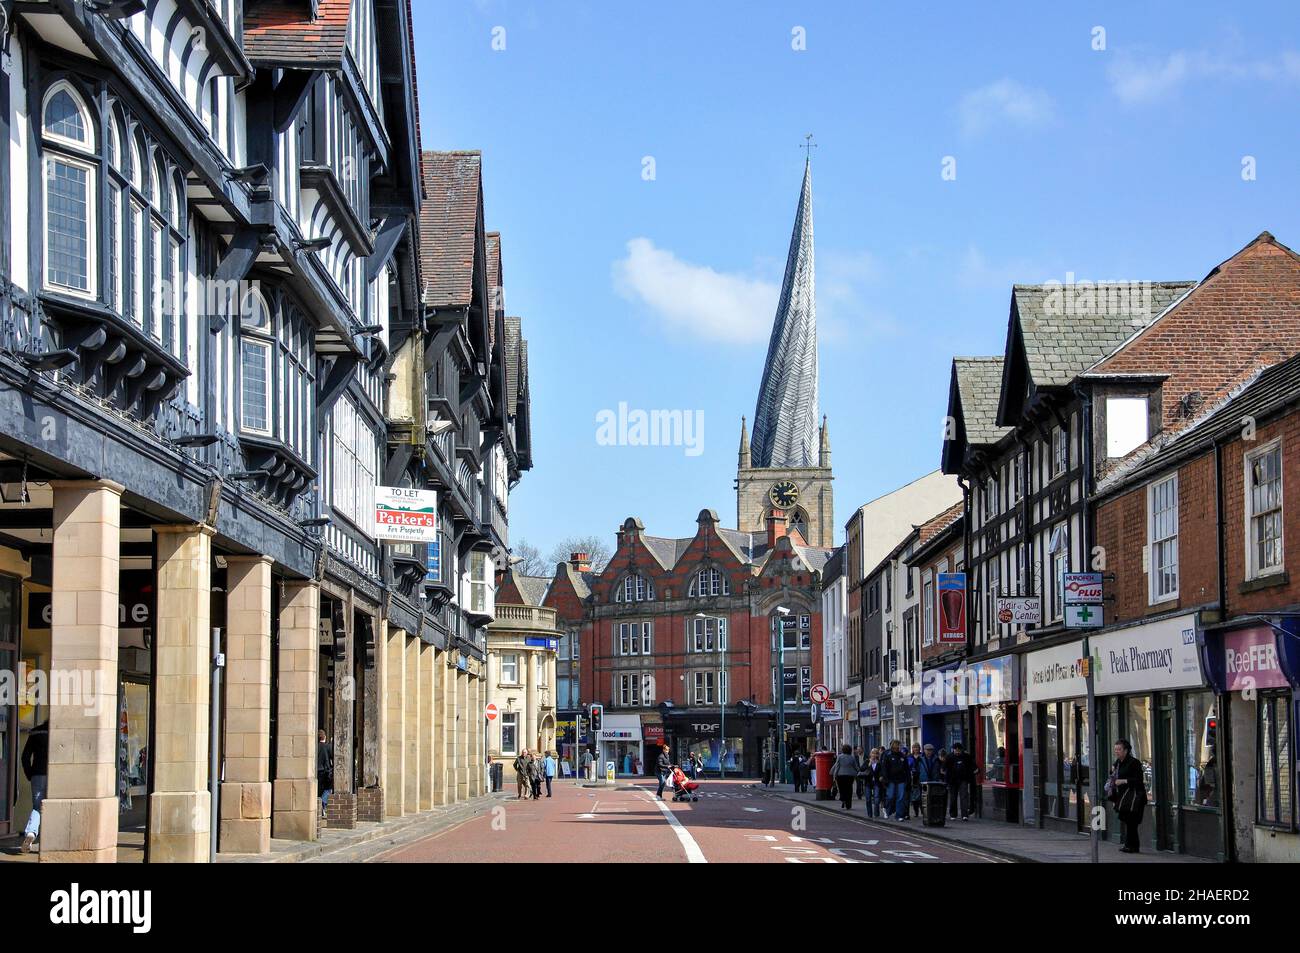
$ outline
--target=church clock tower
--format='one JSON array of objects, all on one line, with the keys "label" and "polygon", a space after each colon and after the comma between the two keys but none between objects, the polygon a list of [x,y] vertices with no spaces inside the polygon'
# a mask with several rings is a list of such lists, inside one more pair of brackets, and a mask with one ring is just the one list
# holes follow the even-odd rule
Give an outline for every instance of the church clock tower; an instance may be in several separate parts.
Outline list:
[{"label": "church clock tower", "polygon": [[809,546],[833,547],[834,519],[829,434],[825,418],[818,419],[818,360],[815,301],[813,227],[810,161],[806,163],[780,298],[778,303],[757,402],[752,441],[743,419],[736,477],[738,530],[766,534],[768,516],[775,511],[785,514],[789,529],[798,532]]}]

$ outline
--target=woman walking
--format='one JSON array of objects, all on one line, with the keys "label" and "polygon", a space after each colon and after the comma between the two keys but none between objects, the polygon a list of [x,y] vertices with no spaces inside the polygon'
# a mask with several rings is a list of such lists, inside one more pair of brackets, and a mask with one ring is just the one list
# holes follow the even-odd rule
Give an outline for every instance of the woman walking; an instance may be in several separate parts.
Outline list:
[{"label": "woman walking", "polygon": [[1138,853],[1140,849],[1139,828],[1147,801],[1147,797],[1142,762],[1132,755],[1132,745],[1125,739],[1121,739],[1114,744],[1115,759],[1110,777],[1106,784],[1106,795],[1112,803],[1123,826],[1124,844],[1119,850],[1124,853]]},{"label": "woman walking", "polygon": [[867,817],[879,817],[884,794],[884,780],[879,748],[872,748],[862,769],[863,788]]},{"label": "woman walking", "polygon": [[841,805],[846,810],[851,810],[852,806],[854,784],[858,771],[858,764],[851,745],[845,744],[836,759],[831,772],[838,790]]}]

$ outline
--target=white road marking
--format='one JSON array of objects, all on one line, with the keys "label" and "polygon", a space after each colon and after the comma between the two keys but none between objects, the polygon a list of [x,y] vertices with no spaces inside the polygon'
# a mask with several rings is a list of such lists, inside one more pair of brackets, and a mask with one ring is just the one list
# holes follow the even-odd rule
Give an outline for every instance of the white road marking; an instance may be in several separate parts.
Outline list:
[{"label": "white road marking", "polygon": [[746,812],[761,813],[762,809],[750,807],[743,808]]},{"label": "white road marking", "polygon": [[667,819],[683,848],[689,863],[708,863],[699,846],[690,833],[678,820],[666,803],[647,794],[645,797],[658,807]]}]

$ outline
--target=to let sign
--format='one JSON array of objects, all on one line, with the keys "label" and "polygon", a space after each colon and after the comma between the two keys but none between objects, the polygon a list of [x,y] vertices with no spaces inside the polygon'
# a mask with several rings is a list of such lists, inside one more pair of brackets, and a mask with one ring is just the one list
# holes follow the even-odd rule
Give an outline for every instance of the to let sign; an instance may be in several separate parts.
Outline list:
[{"label": "to let sign", "polygon": [[377,486],[376,491],[375,534],[378,539],[415,543],[437,542],[438,536],[436,491],[421,489]]}]

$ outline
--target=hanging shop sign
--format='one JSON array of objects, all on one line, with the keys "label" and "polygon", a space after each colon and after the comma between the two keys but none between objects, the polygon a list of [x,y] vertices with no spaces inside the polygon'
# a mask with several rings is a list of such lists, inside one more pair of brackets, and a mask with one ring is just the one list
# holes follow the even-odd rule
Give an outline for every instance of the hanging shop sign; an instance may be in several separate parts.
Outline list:
[{"label": "hanging shop sign", "polygon": [[842,700],[834,698],[829,698],[819,704],[820,720],[828,722],[840,721],[843,717],[843,709]]},{"label": "hanging shop sign", "polygon": [[416,543],[436,542],[438,529],[436,491],[423,489],[376,486],[375,491],[375,535],[377,539]]},{"label": "hanging shop sign", "polygon": [[1063,577],[1063,603],[1066,628],[1100,628],[1103,624],[1103,585],[1101,573],[1066,573]]},{"label": "hanging shop sign", "polygon": [[880,709],[878,701],[873,700],[861,703],[858,710],[860,722],[868,726],[876,726],[880,724]]},{"label": "hanging shop sign", "polygon": [[1025,671],[1025,701],[1044,701],[1085,696],[1087,690],[1084,672],[1082,642],[1077,641],[1060,646],[1026,654],[1024,663]]},{"label": "hanging shop sign", "polygon": [[995,615],[999,624],[1016,625],[1027,625],[1036,626],[1041,624],[1041,597],[998,597],[995,601]]},{"label": "hanging shop sign", "polygon": [[966,644],[966,574],[963,572],[938,574],[939,627],[938,642],[942,644]]}]

